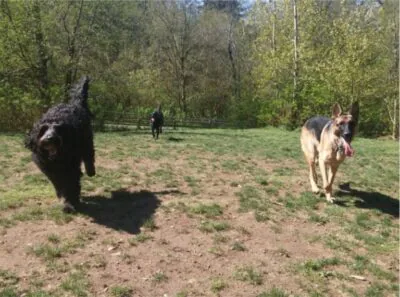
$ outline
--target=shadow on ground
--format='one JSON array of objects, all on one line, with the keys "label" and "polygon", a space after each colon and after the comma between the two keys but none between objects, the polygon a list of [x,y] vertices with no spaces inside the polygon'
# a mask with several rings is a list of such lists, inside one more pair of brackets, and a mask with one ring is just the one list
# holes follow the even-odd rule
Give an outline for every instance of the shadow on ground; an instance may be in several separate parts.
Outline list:
[{"label": "shadow on ground", "polygon": [[140,233],[140,228],[147,219],[151,218],[159,206],[161,201],[157,198],[156,194],[148,191],[131,192],[124,190],[113,191],[110,198],[103,196],[88,196],[82,198],[82,206],[79,212],[92,218],[95,223],[120,231],[124,231],[132,234],[136,234]]},{"label": "shadow on ground", "polygon": [[[343,198],[351,196],[350,200],[351,199],[355,198],[357,199],[353,202],[355,207],[359,208],[368,209],[375,209],[392,216],[398,218],[399,216],[399,200],[378,192],[368,192],[354,189],[350,189],[344,192],[340,191],[336,193],[336,197],[343,197]],[[340,200],[337,204],[341,206],[347,207],[348,205],[347,200]]]},{"label": "shadow on ground", "polygon": [[176,142],[180,142],[184,140],[183,138],[173,137],[168,137],[167,140],[169,141]]}]

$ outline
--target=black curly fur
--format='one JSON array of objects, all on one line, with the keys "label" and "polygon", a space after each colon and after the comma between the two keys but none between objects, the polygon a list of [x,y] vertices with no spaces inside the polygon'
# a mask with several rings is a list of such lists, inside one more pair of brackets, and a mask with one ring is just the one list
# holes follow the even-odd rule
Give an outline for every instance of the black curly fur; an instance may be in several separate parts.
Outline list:
[{"label": "black curly fur", "polygon": [[151,128],[152,134],[154,139],[158,139],[160,133],[162,133],[162,127],[164,124],[164,116],[161,110],[161,104],[151,115]]},{"label": "black curly fur", "polygon": [[62,103],[50,108],[34,126],[28,134],[25,140],[25,146],[32,151],[32,158],[34,162],[49,179],[55,187],[58,198],[64,198],[64,210],[73,210],[79,205],[81,170],[81,162],[83,161],[85,166],[86,172],[89,176],[95,175],[95,156],[91,123],[92,116],[87,103],[88,96],[89,78],[84,76],[71,90],[71,100],[67,103]]}]

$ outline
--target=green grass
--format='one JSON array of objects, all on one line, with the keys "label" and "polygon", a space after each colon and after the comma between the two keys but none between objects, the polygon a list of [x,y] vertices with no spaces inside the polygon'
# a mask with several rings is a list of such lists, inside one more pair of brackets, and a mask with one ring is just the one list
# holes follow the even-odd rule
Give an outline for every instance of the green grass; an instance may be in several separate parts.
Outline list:
[{"label": "green grass", "polygon": [[285,293],[285,292],[280,289],[274,287],[268,291],[262,293],[256,296],[259,297],[288,297],[289,295]]},{"label": "green grass", "polygon": [[329,217],[317,214],[318,213],[311,212],[309,217],[309,221],[315,223],[319,225],[324,225],[329,222]]},{"label": "green grass", "polygon": [[232,244],[232,250],[237,251],[238,251],[242,252],[247,250],[247,249],[244,245],[243,243],[236,241]]},{"label": "green grass", "polygon": [[329,266],[332,266],[339,265],[342,261],[336,257],[332,257],[334,258],[328,258],[313,260],[309,260],[303,263],[299,266],[299,271],[303,271],[307,274],[320,271]]},{"label": "green grass", "polygon": [[154,217],[151,217],[147,219],[143,222],[143,227],[149,230],[149,231],[153,231],[157,229],[157,226],[155,222]]},{"label": "green grass", "polygon": [[266,221],[270,219],[269,212],[271,205],[271,201],[265,193],[265,192],[261,191],[254,186],[247,185],[237,194],[239,197],[240,207],[239,211],[244,212],[254,210],[254,214],[256,221],[261,222]]},{"label": "green grass", "polygon": [[44,220],[48,219],[53,221],[60,225],[68,223],[74,219],[74,215],[66,213],[64,213],[60,207],[39,207],[35,206],[33,207],[24,209],[20,211],[16,212],[12,218],[14,221],[18,221],[22,222],[27,221],[33,221]]},{"label": "green grass", "polygon": [[163,272],[156,272],[152,277],[152,281],[155,283],[159,283],[168,281],[168,276]]},{"label": "green grass", "polygon": [[221,231],[225,231],[229,229],[230,229],[230,227],[229,223],[220,221],[215,221],[205,220],[207,221],[202,221],[199,227],[199,231],[200,230],[203,232],[209,233]]},{"label": "green grass", "polygon": [[63,247],[48,245],[50,244],[42,244],[31,248],[30,252],[36,256],[42,258],[47,261],[51,261],[57,259],[57,258],[61,258],[65,250]]},{"label": "green grass", "polygon": [[50,297],[61,296],[56,292],[47,292],[42,290],[39,290],[35,291],[31,291],[27,292],[24,296],[29,297]]},{"label": "green grass", "polygon": [[225,236],[218,232],[219,233],[215,233],[215,235],[213,237],[213,242],[216,244],[225,243],[229,241],[229,237]]},{"label": "green grass", "polygon": [[241,169],[240,163],[235,160],[225,160],[221,162],[221,165],[224,170],[231,171],[235,172]]},{"label": "green grass", "polygon": [[392,238],[388,238],[388,236],[384,233],[379,233],[371,232],[373,233],[365,232],[363,229],[353,225],[347,228],[347,231],[354,236],[354,238],[362,243],[370,252],[377,253],[383,253],[398,250],[397,238],[393,236]]},{"label": "green grass", "polygon": [[324,243],[325,245],[333,250],[336,250],[341,251],[346,253],[350,252],[356,248],[357,246],[355,242],[347,240],[336,235],[327,235],[324,239]]},{"label": "green grass", "polygon": [[189,295],[190,294],[186,291],[182,291],[178,292],[175,296],[176,297],[188,297]]},{"label": "green grass", "polygon": [[16,285],[19,281],[20,278],[13,272],[6,270],[0,269],[0,288],[2,287]]},{"label": "green grass", "polygon": [[133,296],[133,291],[131,288],[123,286],[114,286],[110,288],[110,296],[115,297],[129,297]]},{"label": "green grass", "polygon": [[379,297],[384,296],[384,294],[386,290],[386,286],[379,283],[372,283],[368,288],[365,293],[365,297]]},{"label": "green grass", "polygon": [[242,281],[247,282],[253,285],[260,285],[263,283],[263,279],[261,273],[257,271],[257,270],[250,266],[243,266],[245,267],[240,267],[235,270],[234,275],[234,279]]},{"label": "green grass", "polygon": [[108,264],[106,257],[103,255],[95,255],[93,258],[93,266],[96,268],[101,268],[103,269],[107,267],[107,262]]},{"label": "green grass", "polygon": [[64,291],[72,293],[74,296],[79,297],[84,297],[89,296],[88,292],[89,286],[89,282],[88,282],[84,273],[80,271],[76,272],[74,272],[69,274],[66,279],[62,282],[60,286]]},{"label": "green grass", "polygon": [[213,278],[211,282],[211,290],[212,292],[217,294],[226,288],[227,288],[228,285],[227,284],[223,279],[219,278]]},{"label": "green grass", "polygon": [[198,186],[198,182],[196,178],[191,176],[184,176],[184,179],[185,181],[188,185],[189,186],[193,188]]},{"label": "green grass", "polygon": [[318,204],[322,201],[319,197],[314,194],[310,192],[302,192],[299,197],[291,197],[293,196],[286,197],[286,201],[285,206],[291,211],[307,210],[308,211],[315,210],[318,208]]},{"label": "green grass", "polygon": [[223,214],[223,210],[221,206],[218,204],[214,203],[212,204],[199,204],[194,206],[190,208],[190,212],[194,214],[202,215],[206,217],[207,218],[212,218],[220,216]]},{"label": "green grass", "polygon": [[391,282],[396,282],[398,278],[396,274],[392,272],[383,269],[379,266],[371,261],[367,256],[363,256],[357,255],[354,258],[354,262],[349,264],[350,268],[356,272],[356,273],[361,274],[365,273],[367,271],[376,277],[377,279],[382,280],[388,280]]},{"label": "green grass", "polygon": [[15,289],[16,288],[9,287],[8,288],[2,289],[0,289],[0,297],[19,297],[19,295]]},{"label": "green grass", "polygon": [[219,246],[212,246],[212,247],[208,249],[208,251],[211,255],[212,254],[217,257],[221,257],[225,255],[225,251]]},{"label": "green grass", "polygon": [[56,234],[50,234],[49,236],[48,234],[48,238],[47,236],[49,242],[57,244],[58,242],[59,244],[61,240],[60,237]]},{"label": "green grass", "polygon": [[153,237],[150,235],[145,233],[141,233],[132,238],[131,238],[128,240],[129,244],[134,246],[138,244],[139,243],[143,243],[147,241],[152,239]]},{"label": "green grass", "polygon": [[53,261],[66,255],[75,253],[77,249],[83,248],[89,241],[93,239],[95,234],[91,231],[84,230],[78,232],[75,237],[69,240],[65,240],[61,241],[60,237],[56,235],[52,234],[48,236],[48,240],[50,244],[46,243],[38,244],[33,246],[28,249],[28,252],[46,261]]}]

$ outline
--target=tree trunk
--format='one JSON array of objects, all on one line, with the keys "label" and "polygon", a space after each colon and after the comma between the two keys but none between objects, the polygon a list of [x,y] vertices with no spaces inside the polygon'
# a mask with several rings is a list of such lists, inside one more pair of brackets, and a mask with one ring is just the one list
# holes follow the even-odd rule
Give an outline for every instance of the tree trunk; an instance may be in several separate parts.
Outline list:
[{"label": "tree trunk", "polygon": [[231,63],[232,70],[233,88],[233,94],[236,100],[240,98],[240,92],[239,83],[240,85],[239,79],[239,75],[235,59],[235,52],[236,50],[233,38],[233,17],[230,23],[230,24],[228,40],[228,49],[229,59]]},{"label": "tree trunk", "polygon": [[42,27],[40,3],[39,1],[34,1],[33,4],[32,10],[34,21],[34,26],[35,38],[37,53],[37,78],[39,85],[39,91],[44,102],[47,108],[50,104],[50,98],[48,92],[48,88],[49,84],[47,63],[49,59],[48,51],[45,44]]},{"label": "tree trunk", "polygon": [[68,43],[67,48],[69,59],[66,72],[64,89],[65,95],[65,101],[68,101],[70,97],[69,94],[71,87],[72,83],[75,81],[76,77],[75,77],[77,72],[76,41],[77,35],[80,28],[82,14],[84,1],[81,0],[80,4],[79,11],[75,25],[71,33],[65,20],[66,16],[65,14],[64,21],[64,28],[68,35]]},{"label": "tree trunk", "polygon": [[294,127],[298,124],[299,120],[299,108],[300,106],[298,100],[298,75],[299,77],[298,68],[298,62],[299,58],[298,49],[298,25],[297,4],[296,0],[292,0],[293,2],[293,13],[294,33],[293,42],[294,50],[294,54],[293,77],[293,85],[292,102],[291,123]]},{"label": "tree trunk", "polygon": [[275,55],[276,47],[276,39],[275,35],[276,27],[276,11],[275,0],[272,0],[273,19],[272,24],[272,50]]},{"label": "tree trunk", "polygon": [[[274,60],[275,66],[275,68],[273,69],[277,70],[278,68],[276,56],[276,51],[277,47],[276,40],[276,19],[277,21],[276,12],[276,4],[275,0],[272,0],[272,44],[271,43],[272,48],[272,52]],[[279,95],[279,90],[276,81],[274,83],[275,95],[275,99],[278,99]]]},{"label": "tree trunk", "polygon": [[[394,46],[393,44],[394,52],[394,62],[393,73],[395,74],[397,87],[398,89],[399,83],[398,85],[399,79],[398,73],[399,67],[399,23],[398,19],[393,20],[395,24],[394,37]],[[392,138],[396,140],[397,139],[399,138],[399,119],[400,115],[399,112],[399,108],[397,100],[398,100],[398,96],[397,94],[397,98],[393,98],[393,107],[392,134]]]},{"label": "tree trunk", "polygon": [[395,140],[399,138],[399,129],[398,116],[398,112],[397,99],[395,99],[394,102],[393,110],[394,114],[393,113],[392,130],[392,138]]},{"label": "tree trunk", "polygon": [[181,70],[180,81],[180,96],[181,108],[185,115],[185,118],[187,115],[187,111],[186,92],[186,82],[185,75],[186,77],[185,68],[185,58],[183,57],[181,57],[181,67],[180,72]]}]

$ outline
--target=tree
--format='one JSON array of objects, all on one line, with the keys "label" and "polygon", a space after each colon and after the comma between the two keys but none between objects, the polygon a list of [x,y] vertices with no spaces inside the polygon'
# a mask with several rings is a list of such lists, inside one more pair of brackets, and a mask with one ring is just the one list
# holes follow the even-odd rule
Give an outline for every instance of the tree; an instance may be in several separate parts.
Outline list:
[{"label": "tree", "polygon": [[171,95],[176,101],[181,112],[186,115],[188,114],[188,89],[191,79],[190,65],[192,61],[192,56],[197,46],[197,35],[196,31],[197,27],[196,2],[190,1],[183,1],[179,2],[154,2],[153,6],[155,17],[153,20],[154,32],[153,40],[155,46],[154,50],[158,64],[157,66],[161,68],[164,76],[172,78],[168,83],[168,89]]},{"label": "tree", "polygon": [[379,10],[379,19],[382,33],[379,40],[382,59],[381,64],[384,70],[380,76],[380,81],[382,88],[380,89],[387,112],[387,114],[391,124],[391,134],[393,139],[399,139],[399,95],[398,91],[399,83],[399,17],[399,5],[394,1],[385,1],[384,3],[378,2],[382,5]]}]

